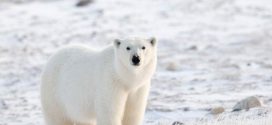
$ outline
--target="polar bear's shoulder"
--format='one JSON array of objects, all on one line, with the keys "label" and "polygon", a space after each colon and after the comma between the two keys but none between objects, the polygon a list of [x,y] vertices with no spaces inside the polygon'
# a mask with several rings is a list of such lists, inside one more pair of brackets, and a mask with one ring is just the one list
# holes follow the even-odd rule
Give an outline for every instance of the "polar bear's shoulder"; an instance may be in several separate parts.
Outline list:
[{"label": "polar bear's shoulder", "polygon": [[76,44],[72,44],[74,45],[68,45],[63,47],[58,50],[58,53],[64,53],[68,52],[70,53],[85,52],[91,52],[100,51],[96,49],[88,46],[86,45]]},{"label": "polar bear's shoulder", "polygon": [[62,58],[66,60],[67,61],[66,59],[72,59],[76,60],[80,58],[95,58],[99,57],[108,60],[106,59],[110,59],[109,57],[113,58],[113,52],[114,54],[113,48],[112,46],[108,46],[105,48],[100,49],[89,47],[88,45],[84,45],[76,44],[74,45],[70,45],[63,47],[57,51],[57,53],[52,57],[58,58]]},{"label": "polar bear's shoulder", "polygon": [[68,56],[70,57],[84,55],[94,55],[100,52],[102,50],[94,48],[93,48],[87,45],[75,44],[73,45],[68,45],[63,47],[58,50],[57,51],[55,55],[56,56],[66,56],[64,57]]}]

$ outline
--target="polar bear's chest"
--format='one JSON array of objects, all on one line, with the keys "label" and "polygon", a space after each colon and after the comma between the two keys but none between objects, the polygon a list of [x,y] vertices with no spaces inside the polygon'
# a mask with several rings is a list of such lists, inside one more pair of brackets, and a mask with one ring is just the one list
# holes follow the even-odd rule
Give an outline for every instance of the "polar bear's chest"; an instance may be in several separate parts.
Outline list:
[{"label": "polar bear's chest", "polygon": [[64,105],[64,109],[67,114],[71,119],[78,120],[84,122],[88,122],[95,118],[94,104],[95,92],[97,85],[97,81],[99,77],[95,77],[92,73],[85,69],[73,69],[74,67],[69,68],[74,72],[63,73],[58,85],[58,94],[60,103]]},{"label": "polar bear's chest", "polygon": [[[68,94],[73,97],[67,98],[63,98],[64,105],[66,112],[71,119],[78,120],[82,122],[86,122],[87,123],[95,119],[95,113],[93,95],[89,94],[83,94],[84,92],[80,93],[76,93],[72,94]],[[83,89],[82,91],[84,91]]]}]

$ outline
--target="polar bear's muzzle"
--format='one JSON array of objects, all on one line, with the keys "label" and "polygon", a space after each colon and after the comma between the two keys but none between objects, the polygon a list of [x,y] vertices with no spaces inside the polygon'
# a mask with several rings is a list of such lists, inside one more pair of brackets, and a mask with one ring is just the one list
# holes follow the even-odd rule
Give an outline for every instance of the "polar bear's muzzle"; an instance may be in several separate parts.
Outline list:
[{"label": "polar bear's muzzle", "polygon": [[132,62],[134,66],[139,66],[140,64],[140,57],[137,55],[133,55],[132,58]]}]

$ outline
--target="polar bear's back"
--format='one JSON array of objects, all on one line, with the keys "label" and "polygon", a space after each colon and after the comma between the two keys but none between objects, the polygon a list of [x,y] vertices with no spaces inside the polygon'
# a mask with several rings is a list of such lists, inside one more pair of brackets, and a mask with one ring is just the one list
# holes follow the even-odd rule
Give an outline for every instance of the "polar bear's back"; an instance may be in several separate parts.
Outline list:
[{"label": "polar bear's back", "polygon": [[[106,49],[99,50],[81,45],[70,45],[59,50],[56,54],[51,57],[44,71],[45,76],[46,74],[46,72],[50,72],[52,69],[55,72],[56,69],[60,69],[59,70],[66,67],[68,68],[71,68],[78,65],[82,65],[86,64],[90,66],[88,67],[96,67],[96,65],[102,65],[100,64],[106,61],[107,62],[111,62],[108,60],[111,60],[113,56],[113,49],[110,47],[104,48]],[[68,66],[72,66],[71,67],[67,67]]]},{"label": "polar bear's back", "polygon": [[[87,60],[94,63],[95,65],[95,61],[91,61],[91,59],[96,60],[95,58],[98,58],[99,52],[100,54],[99,50],[96,50],[85,46],[79,45],[71,45],[63,48],[56,52],[49,60],[44,70],[43,75],[43,79],[47,79],[54,76],[58,76],[58,75],[61,71],[61,70],[70,65],[71,67],[75,67],[71,65],[78,65],[76,64],[87,62],[83,60]],[[91,63],[90,65],[92,65]],[[81,61],[83,62],[80,62]],[[48,76],[49,75],[51,76]],[[47,77],[49,78],[46,78]]]},{"label": "polar bear's back", "polygon": [[[91,94],[94,94],[97,83],[101,80],[102,75],[105,70],[109,70],[112,65],[114,54],[112,47],[108,47],[102,50],[97,50],[87,47],[79,45],[72,45],[64,48],[58,51],[55,55],[51,57],[44,71],[42,78],[42,84],[41,93],[43,106],[44,110],[49,109],[60,110],[60,109],[68,114],[73,114],[73,116],[66,116],[75,119],[81,119],[84,121],[91,117],[94,117],[94,114],[89,114],[92,112],[94,105],[93,98]],[[83,105],[82,102],[89,102]],[[87,95],[89,96],[82,96]]]}]

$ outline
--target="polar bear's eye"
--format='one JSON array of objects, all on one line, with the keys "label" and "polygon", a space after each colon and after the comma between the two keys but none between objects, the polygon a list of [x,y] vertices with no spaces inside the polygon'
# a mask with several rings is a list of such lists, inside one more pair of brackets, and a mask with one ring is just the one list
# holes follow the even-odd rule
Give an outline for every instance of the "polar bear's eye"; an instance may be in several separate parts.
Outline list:
[{"label": "polar bear's eye", "polygon": [[145,46],[143,46],[142,49],[145,50]]},{"label": "polar bear's eye", "polygon": [[130,47],[125,48],[128,50],[130,50]]}]

